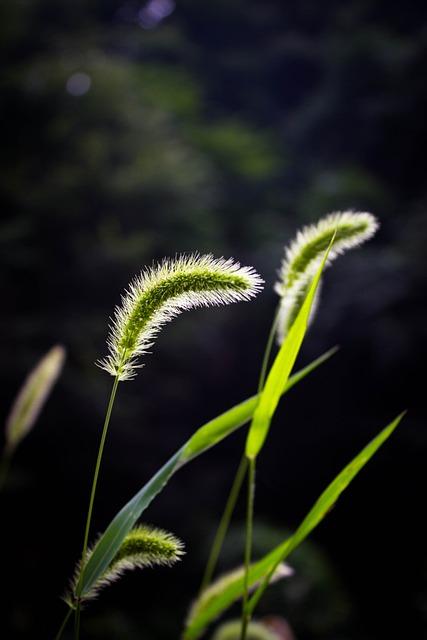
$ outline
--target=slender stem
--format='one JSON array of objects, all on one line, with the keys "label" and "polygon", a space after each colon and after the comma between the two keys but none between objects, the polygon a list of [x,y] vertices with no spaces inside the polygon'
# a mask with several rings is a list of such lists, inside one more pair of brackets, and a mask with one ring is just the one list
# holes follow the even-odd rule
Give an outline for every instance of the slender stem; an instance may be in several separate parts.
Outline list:
[{"label": "slender stem", "polygon": [[81,613],[81,604],[79,600],[76,607],[74,623],[74,634],[75,640],[79,640],[80,636]]},{"label": "slender stem", "polygon": [[55,635],[55,640],[60,640],[68,622],[70,617],[73,612],[73,610],[70,606],[66,614],[59,630],[56,636]]},{"label": "slender stem", "polygon": [[243,456],[238,467],[226,505],[216,532],[203,578],[200,589],[201,594],[211,582],[221,549],[225,538],[236,503],[247,469],[247,458]]},{"label": "slender stem", "polygon": [[245,554],[244,563],[245,570],[244,577],[244,586],[242,610],[242,623],[240,640],[246,640],[247,630],[250,618],[248,609],[249,587],[249,571],[251,560],[252,551],[253,531],[254,498],[255,490],[255,480],[256,460],[251,458],[249,461],[248,482],[247,501],[246,528]]},{"label": "slender stem", "polygon": [[[247,630],[250,619],[250,612],[248,608],[249,594],[249,572],[252,552],[253,534],[254,498],[255,490],[255,481],[256,459],[249,459],[248,485],[247,502],[246,525],[245,555],[244,564],[245,568],[244,577],[244,587],[242,607],[242,623],[240,640],[245,640],[247,635]],[[267,374],[268,366],[274,341],[279,314],[279,305],[276,309],[270,330],[263,358],[258,385],[258,395],[262,392]]]},{"label": "slender stem", "polygon": [[80,599],[85,561],[87,553],[90,529],[94,503],[100,468],[107,434],[112,412],[119,381],[118,375],[114,380],[106,413],[101,437],[98,452],[93,479],[86,522],[85,528],[84,539],[82,554],[82,561],[80,575],[76,590],[76,594],[78,599],[76,607],[75,626],[75,638],[78,640],[80,632],[80,622],[81,604]]},{"label": "slender stem", "polygon": [[[231,519],[243,481],[247,468],[247,458],[243,456],[238,467],[222,516],[215,535],[204,574],[201,584],[200,593],[208,586],[212,579],[216,566]],[[262,391],[266,377],[268,364],[273,346],[279,311],[279,307],[277,307],[269,333],[263,357],[258,384],[258,394]]]},{"label": "slender stem", "polygon": [[264,578],[262,582],[250,599],[247,605],[247,610],[250,616],[251,616],[255,608],[269,585],[272,578],[280,562],[279,560],[272,568],[269,572]]},{"label": "slender stem", "polygon": [[258,387],[258,393],[260,393],[264,387],[268,364],[270,357],[273,345],[279,314],[279,305],[275,312],[272,323],[269,333],[267,342],[263,357],[261,369],[259,378]]}]

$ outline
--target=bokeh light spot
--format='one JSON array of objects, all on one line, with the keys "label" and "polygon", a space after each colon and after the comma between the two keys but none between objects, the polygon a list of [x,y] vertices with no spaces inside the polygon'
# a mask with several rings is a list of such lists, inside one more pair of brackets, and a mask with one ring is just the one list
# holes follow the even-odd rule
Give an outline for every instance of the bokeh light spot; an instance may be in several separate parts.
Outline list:
[{"label": "bokeh light spot", "polygon": [[66,89],[69,94],[75,96],[81,96],[87,93],[91,86],[92,82],[90,76],[87,74],[82,72],[78,72],[71,75],[67,80],[66,85]]}]

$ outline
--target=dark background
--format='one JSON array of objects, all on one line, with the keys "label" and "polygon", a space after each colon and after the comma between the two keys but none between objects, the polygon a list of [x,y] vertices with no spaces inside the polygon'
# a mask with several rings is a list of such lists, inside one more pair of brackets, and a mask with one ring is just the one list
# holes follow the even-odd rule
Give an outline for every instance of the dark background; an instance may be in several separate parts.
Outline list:
[{"label": "dark background", "polygon": [[[2,570],[1,638],[53,638],[65,610],[59,601],[80,551],[92,469],[111,379],[92,364],[105,353],[108,318],[130,278],[145,264],[182,251],[214,252],[253,265],[266,278],[266,289],[252,304],[186,313],[164,329],[137,380],[121,385],[110,431],[96,506],[94,531],[101,531],[123,504],[199,425],[254,392],[267,333],[277,300],[272,288],[285,245],[298,227],[336,209],[353,208],[375,212],[383,225],[373,242],[343,258],[327,273],[320,310],[300,356],[301,365],[338,343],[341,351],[283,401],[258,467],[256,554],[265,552],[299,522],[327,481],[402,408],[410,409],[405,421],[293,560],[297,576],[271,590],[259,610],[287,617],[299,640],[365,640],[427,638],[427,570],[425,509],[427,430],[420,411],[424,407],[427,316],[424,295],[426,245],[426,111],[427,27],[425,2],[230,0],[152,0],[148,2],[108,0],[4,0],[0,7],[1,58],[8,63],[1,76],[2,165],[0,175],[3,220],[0,227],[2,296],[1,329],[1,412],[4,419],[26,373],[55,342],[67,346],[66,368],[36,427],[19,450],[1,499]],[[213,531],[236,467],[245,436],[239,433],[180,472],[145,514],[145,520],[171,530],[185,540],[188,553],[179,567],[129,575],[105,593],[85,614],[83,638],[177,639],[189,603],[196,592]],[[239,505],[221,568],[241,563],[243,505]]]}]

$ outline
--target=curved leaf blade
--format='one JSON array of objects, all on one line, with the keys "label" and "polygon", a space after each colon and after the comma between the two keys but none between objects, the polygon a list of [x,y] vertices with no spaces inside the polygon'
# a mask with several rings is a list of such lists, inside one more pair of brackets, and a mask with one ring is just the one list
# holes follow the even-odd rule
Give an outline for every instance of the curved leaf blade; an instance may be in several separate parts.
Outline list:
[{"label": "curved leaf blade", "polygon": [[[193,435],[135,495],[116,515],[96,544],[92,554],[84,569],[81,584],[81,594],[87,593],[98,579],[105,571],[116,554],[124,538],[151,502],[165,486],[174,473],[185,464],[206,451],[249,421],[252,416],[259,397],[255,395],[235,406],[199,428]],[[335,347],[319,357],[289,379],[283,393],[290,389],[332,356],[337,351]]]},{"label": "curved leaf blade", "polygon": [[[286,559],[293,550],[300,545],[311,532],[323,519],[354,478],[395,430],[404,415],[403,412],[375,437],[338,475],[327,487],[315,503],[294,534],[260,560],[252,565],[249,572],[249,586],[262,579],[263,581],[248,603],[251,613],[256,606],[277,566]],[[234,581],[227,585],[226,589],[208,602],[206,607],[193,618],[184,633],[183,640],[198,640],[209,624],[225,611],[238,599],[243,596],[244,584],[243,577],[239,577]]]},{"label": "curved leaf blade", "polygon": [[297,357],[307,330],[310,315],[316,293],[326,261],[334,240],[334,235],[312,282],[304,302],[281,347],[273,363],[255,410],[247,438],[245,452],[248,459],[255,459],[261,450],[269,431],[271,421],[282,394]]}]

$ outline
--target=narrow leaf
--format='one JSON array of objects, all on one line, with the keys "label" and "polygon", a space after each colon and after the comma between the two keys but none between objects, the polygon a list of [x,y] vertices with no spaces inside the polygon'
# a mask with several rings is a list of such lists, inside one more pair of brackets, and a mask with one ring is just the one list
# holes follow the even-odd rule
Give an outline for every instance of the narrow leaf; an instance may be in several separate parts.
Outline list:
[{"label": "narrow leaf", "polygon": [[[255,395],[245,401],[237,405],[213,420],[212,420],[197,430],[184,447],[182,455],[181,462],[187,462],[213,446],[218,442],[235,430],[239,428],[251,419],[258,401],[260,395]],[[338,351],[338,347],[333,347],[285,381],[281,391],[281,395],[285,393],[327,360]]]},{"label": "narrow leaf", "polygon": [[[258,396],[256,395],[239,404],[207,423],[195,432],[183,447],[179,449],[159,471],[138,492],[118,513],[95,545],[93,552],[84,569],[81,585],[82,596],[89,591],[97,580],[106,570],[120,547],[125,537],[157,494],[161,491],[176,471],[189,461],[206,451],[249,421],[257,404]],[[287,391],[333,355],[337,348],[328,351],[289,379],[283,393]]]},{"label": "narrow leaf", "polygon": [[[260,560],[252,565],[249,572],[249,586],[263,578],[263,582],[254,594],[249,604],[251,613],[257,604],[277,566],[284,561],[295,548],[299,546],[315,527],[319,524],[354,478],[392,433],[396,429],[404,414],[401,414],[372,440],[339,474],[321,495],[294,534]],[[184,640],[196,640],[201,637],[208,625],[231,606],[238,598],[242,597],[244,586],[243,577],[238,577],[235,581],[227,585],[223,592],[218,594],[216,598],[212,599],[198,616],[194,617],[184,633]]]},{"label": "narrow leaf", "polygon": [[300,349],[305,335],[312,306],[321,275],[334,239],[333,237],[321,263],[317,271],[303,304],[273,363],[253,416],[246,443],[246,456],[250,459],[254,459],[259,453],[267,436],[272,418],[277,406]]}]

